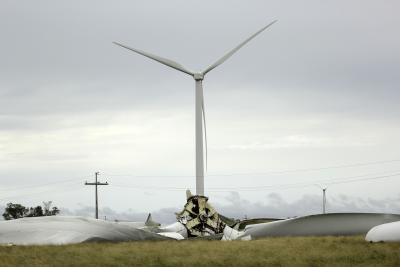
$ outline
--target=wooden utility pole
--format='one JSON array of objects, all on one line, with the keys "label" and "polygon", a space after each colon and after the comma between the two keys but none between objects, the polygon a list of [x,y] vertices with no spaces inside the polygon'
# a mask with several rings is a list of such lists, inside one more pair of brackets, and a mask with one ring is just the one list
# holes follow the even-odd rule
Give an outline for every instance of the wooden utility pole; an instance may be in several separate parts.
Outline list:
[{"label": "wooden utility pole", "polygon": [[99,172],[95,172],[95,181],[96,182],[92,183],[85,182],[85,185],[95,185],[95,218],[98,219],[98,185],[108,185],[108,182],[103,183],[99,182],[98,183],[98,178]]}]

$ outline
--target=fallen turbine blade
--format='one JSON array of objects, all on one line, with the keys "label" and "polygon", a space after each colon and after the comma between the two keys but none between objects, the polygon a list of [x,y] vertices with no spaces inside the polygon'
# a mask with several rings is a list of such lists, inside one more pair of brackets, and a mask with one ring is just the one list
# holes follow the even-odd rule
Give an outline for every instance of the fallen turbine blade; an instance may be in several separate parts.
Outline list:
[{"label": "fallen turbine blade", "polygon": [[115,44],[122,47],[132,51],[149,58],[154,60],[160,63],[180,71],[193,76],[193,72],[188,70],[180,64],[172,60],[161,57],[144,51],[126,46],[122,44],[116,42],[112,42]]},{"label": "fallen turbine blade", "polygon": [[240,44],[226,54],[205,70],[204,69],[203,74],[205,74],[207,73],[218,66],[224,62],[229,58],[242,47],[259,34],[272,25],[276,22],[278,21],[276,20],[274,20],[274,21],[265,26],[261,29],[252,35]]}]

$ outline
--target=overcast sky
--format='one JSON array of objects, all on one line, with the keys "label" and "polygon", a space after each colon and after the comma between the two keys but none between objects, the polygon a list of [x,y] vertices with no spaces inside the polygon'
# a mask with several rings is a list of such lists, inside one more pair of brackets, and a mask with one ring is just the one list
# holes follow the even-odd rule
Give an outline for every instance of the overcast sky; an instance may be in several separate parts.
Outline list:
[{"label": "overcast sky", "polygon": [[[111,184],[100,188],[100,205],[118,212],[127,211],[144,212],[182,206],[185,200],[184,188],[194,189],[194,80],[186,75],[112,44],[116,41],[175,60],[190,69],[202,70],[261,27],[276,19],[277,23],[253,40],[225,63],[209,73],[204,81],[205,106],[208,136],[208,169],[205,181],[206,194],[216,206],[228,209],[233,197],[254,207],[271,208],[271,194],[276,194],[285,203],[304,203],[304,213],[315,211],[304,198],[317,198],[321,190],[314,183],[328,185],[328,200],[341,202],[337,207],[345,207],[346,197],[386,202],[399,198],[400,174],[400,74],[399,1],[79,1],[22,1],[0,0],[0,198],[2,205],[11,201],[33,206],[50,199],[58,206],[72,210],[94,205],[94,188],[82,185],[86,180],[93,181],[95,171],[101,171],[100,180]],[[390,175],[382,179],[330,185],[328,181],[335,179],[371,178]],[[375,204],[373,210],[378,212],[381,205]],[[299,183],[310,186],[292,186]]]}]

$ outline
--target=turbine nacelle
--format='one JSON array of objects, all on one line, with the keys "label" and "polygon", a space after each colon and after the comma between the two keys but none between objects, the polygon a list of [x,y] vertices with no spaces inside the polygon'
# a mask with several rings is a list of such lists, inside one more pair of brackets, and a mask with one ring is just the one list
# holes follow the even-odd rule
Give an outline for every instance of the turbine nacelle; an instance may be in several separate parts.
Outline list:
[{"label": "turbine nacelle", "polygon": [[193,77],[196,81],[200,81],[204,79],[204,74],[201,72],[195,72],[197,73],[193,73]]}]

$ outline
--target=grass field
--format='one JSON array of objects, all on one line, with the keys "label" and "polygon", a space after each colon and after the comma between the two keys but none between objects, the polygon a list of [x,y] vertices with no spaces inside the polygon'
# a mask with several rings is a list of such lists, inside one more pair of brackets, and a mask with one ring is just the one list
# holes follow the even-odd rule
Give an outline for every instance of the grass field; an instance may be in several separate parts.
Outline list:
[{"label": "grass field", "polygon": [[363,237],[293,237],[291,238],[274,238],[252,241],[235,241],[231,242],[211,241],[165,241],[143,242],[109,243],[89,243],[76,245],[54,246],[22,246],[0,247],[0,266],[400,266],[400,243],[379,243],[373,244],[365,242]]}]

